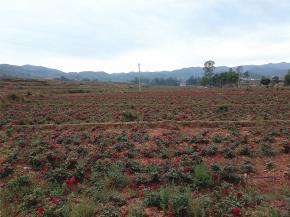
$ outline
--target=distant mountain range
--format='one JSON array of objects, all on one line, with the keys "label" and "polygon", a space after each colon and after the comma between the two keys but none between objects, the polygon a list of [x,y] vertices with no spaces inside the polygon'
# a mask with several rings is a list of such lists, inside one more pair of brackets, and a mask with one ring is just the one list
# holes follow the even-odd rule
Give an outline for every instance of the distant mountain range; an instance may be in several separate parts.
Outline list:
[{"label": "distant mountain range", "polygon": [[[5,64],[0,64],[0,77],[7,77],[29,78],[36,79],[50,79],[63,78],[75,80],[79,80],[88,79],[93,80],[97,79],[102,81],[125,82],[130,81],[139,76],[138,72],[119,73],[115,73],[111,74],[101,71],[92,71],[72,72],[68,72],[68,73],[55,69],[48,68],[40,66],[26,65],[20,66]],[[261,65],[243,65],[243,72],[247,71],[254,77],[268,76],[272,76],[277,75],[281,77],[285,75],[290,68],[290,63],[283,62],[281,63],[273,63]],[[179,80],[185,80],[192,76],[199,77],[203,76],[203,71],[202,67],[189,67],[191,68],[186,68],[169,71],[142,72],[141,77],[148,79],[159,78],[167,78],[171,77],[175,78]],[[218,66],[215,70],[217,73],[226,71],[231,67],[223,66]]]}]

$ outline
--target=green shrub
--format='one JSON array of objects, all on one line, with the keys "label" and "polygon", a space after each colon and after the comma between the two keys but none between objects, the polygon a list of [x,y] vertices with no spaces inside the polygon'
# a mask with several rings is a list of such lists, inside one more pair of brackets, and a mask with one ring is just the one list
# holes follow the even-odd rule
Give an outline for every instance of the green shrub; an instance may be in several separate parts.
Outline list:
[{"label": "green shrub", "polygon": [[235,157],[235,155],[234,151],[230,148],[226,148],[222,151],[226,159],[227,158],[231,158]]},{"label": "green shrub", "polygon": [[221,143],[222,141],[222,137],[219,135],[217,134],[212,137],[212,141],[216,143]]},{"label": "green shrub", "polygon": [[129,213],[129,216],[132,217],[145,217],[146,216],[144,212],[142,210],[134,209],[136,208],[132,209]]},{"label": "green shrub", "polygon": [[33,194],[27,194],[26,196],[25,194],[21,201],[23,202],[20,204],[20,208],[24,211],[26,212],[30,211],[38,205],[38,203],[39,199],[37,195]]},{"label": "green shrub", "polygon": [[3,168],[0,168],[0,179],[3,178],[7,177],[13,173],[13,167],[9,164],[3,164],[5,165],[1,166]]},{"label": "green shrub", "polygon": [[192,182],[192,177],[190,173],[183,173],[180,169],[170,168],[165,174],[165,176],[166,180],[170,182],[171,183],[188,183]]},{"label": "green shrub", "polygon": [[14,93],[7,95],[7,97],[6,98],[10,101],[20,101],[24,99],[20,96]]},{"label": "green shrub", "polygon": [[162,207],[163,211],[166,211],[168,207],[169,201],[171,197],[172,191],[171,193],[171,188],[170,190],[167,186],[167,188],[163,188],[160,190],[161,204],[161,209]]},{"label": "green shrub", "polygon": [[253,154],[252,150],[250,149],[248,145],[244,145],[241,150],[240,153],[241,155],[248,156],[252,156]]},{"label": "green shrub", "polygon": [[218,105],[216,108],[216,112],[220,113],[224,113],[229,111],[229,105],[225,104],[220,104],[222,105]]},{"label": "green shrub", "polygon": [[205,147],[201,150],[201,154],[204,156],[209,155],[207,156],[212,156],[216,154],[218,150],[219,149],[215,146],[207,146]]},{"label": "green shrub", "polygon": [[263,154],[263,155],[268,156],[270,157],[275,155],[275,153],[272,148],[271,144],[268,144],[266,143],[262,145],[261,150]]},{"label": "green shrub", "polygon": [[289,217],[289,211],[288,213],[286,212],[281,211],[277,209],[270,207],[258,207],[256,210],[251,213],[250,217],[266,217],[264,216],[271,217]]},{"label": "green shrub", "polygon": [[181,194],[176,194],[172,195],[171,199],[169,200],[171,201],[174,212],[174,216],[178,216],[182,217],[183,216],[187,216],[187,212],[188,206],[191,200],[191,198],[190,194],[180,193]]},{"label": "green shrub", "polygon": [[221,173],[221,178],[226,181],[232,183],[237,183],[241,182],[242,179],[240,175],[235,172],[237,172],[237,168],[234,165],[230,164],[226,164],[223,168],[222,172]]},{"label": "green shrub", "polygon": [[144,198],[144,205],[148,207],[153,206],[162,208],[161,207],[161,197],[159,193],[160,192],[152,191],[147,191],[146,193],[145,191]]},{"label": "green shrub", "polygon": [[189,188],[184,188],[172,186],[168,186],[168,187],[163,188],[158,191],[150,192],[149,191],[145,192],[144,201],[144,205],[148,207],[152,206],[162,208],[165,213],[167,213],[173,211],[172,215],[177,216],[188,216],[191,202],[192,202],[191,191]]},{"label": "green shrub", "polygon": [[101,217],[119,217],[121,216],[119,212],[115,207],[111,206],[104,208],[98,216]]},{"label": "green shrub", "polygon": [[285,141],[283,145],[283,147],[282,152],[288,154],[286,153],[290,153],[290,142]]},{"label": "green shrub", "polygon": [[194,180],[196,187],[211,187],[213,184],[214,183],[211,175],[207,167],[201,164],[202,165],[198,165],[194,168],[195,180]]},{"label": "green shrub", "polygon": [[106,193],[101,189],[97,187],[94,187],[90,189],[90,193],[92,196],[94,200],[94,201],[102,203],[105,202],[106,198]]},{"label": "green shrub", "polygon": [[274,164],[271,160],[268,160],[266,163],[266,168],[267,170],[271,170],[274,169],[275,165]]},{"label": "green shrub", "polygon": [[13,191],[18,191],[18,189],[24,186],[27,186],[31,184],[30,180],[29,180],[28,176],[21,176],[17,178],[16,179],[9,182],[8,184],[8,188],[12,190]]},{"label": "green shrub", "polygon": [[130,160],[130,162],[129,160],[126,164],[126,168],[130,170],[132,172],[139,172],[141,171],[139,163],[135,161]]},{"label": "green shrub", "polygon": [[254,172],[254,168],[253,164],[249,161],[245,161],[243,165],[241,165],[241,171],[244,173],[249,173]]},{"label": "green shrub", "polygon": [[77,204],[72,204],[68,213],[67,217],[93,217],[95,213],[96,207],[96,206],[93,202],[89,201],[82,201],[81,203]]},{"label": "green shrub", "polygon": [[215,172],[220,172],[221,171],[221,167],[218,163],[214,162],[215,163],[211,164],[211,170]]},{"label": "green shrub", "polygon": [[128,111],[124,111],[123,114],[124,119],[127,121],[133,121],[137,119],[137,115],[135,115],[132,113]]},{"label": "green shrub", "polygon": [[120,195],[113,195],[109,197],[110,203],[111,201],[114,205],[118,206],[122,206],[126,204],[126,202],[125,198]]},{"label": "green shrub", "polygon": [[125,174],[124,176],[123,170],[123,166],[119,165],[120,164],[113,163],[110,167],[110,169],[107,176],[110,183],[113,187],[120,188],[125,187],[129,181],[129,179]]},{"label": "green shrub", "polygon": [[8,137],[11,137],[13,133],[13,128],[8,128],[7,130],[6,128],[6,133]]}]

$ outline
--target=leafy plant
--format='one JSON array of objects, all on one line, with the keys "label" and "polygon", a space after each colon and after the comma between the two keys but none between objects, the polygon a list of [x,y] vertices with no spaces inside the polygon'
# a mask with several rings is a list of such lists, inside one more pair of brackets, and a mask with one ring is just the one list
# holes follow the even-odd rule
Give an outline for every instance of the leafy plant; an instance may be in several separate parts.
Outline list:
[{"label": "leafy plant", "polygon": [[137,115],[135,115],[132,113],[128,111],[124,111],[123,114],[124,119],[127,121],[133,121],[137,119]]},{"label": "leafy plant", "polygon": [[194,182],[197,187],[211,187],[213,184],[213,180],[211,175],[207,167],[201,164],[202,165],[197,165],[194,169],[195,178]]}]

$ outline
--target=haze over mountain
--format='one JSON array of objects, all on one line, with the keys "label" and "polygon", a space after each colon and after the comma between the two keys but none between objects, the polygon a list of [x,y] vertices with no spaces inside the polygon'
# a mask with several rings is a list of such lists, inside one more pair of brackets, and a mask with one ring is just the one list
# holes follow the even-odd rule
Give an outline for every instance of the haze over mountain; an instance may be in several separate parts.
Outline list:
[{"label": "haze over mountain", "polygon": [[[0,77],[15,77],[22,78],[45,79],[54,79],[63,77],[64,78],[75,80],[80,80],[85,79],[106,81],[121,82],[126,82],[130,81],[139,76],[139,72],[133,72],[123,73],[125,72],[111,74],[101,71],[93,71],[71,72],[65,72],[55,69],[40,66],[26,65],[20,66],[5,64],[0,64]],[[149,79],[158,78],[166,78],[170,77],[175,78],[179,80],[185,80],[192,76],[197,77],[201,77],[203,74],[203,67],[190,67],[169,71],[142,72],[141,77]],[[257,77],[264,75],[269,77],[276,75],[280,76],[284,76],[290,68],[290,63],[283,62],[281,63],[272,63],[261,65],[247,65],[243,66],[243,71],[247,71],[254,76]],[[231,67],[223,66],[219,66],[215,68],[215,72],[222,72],[226,71]]]}]

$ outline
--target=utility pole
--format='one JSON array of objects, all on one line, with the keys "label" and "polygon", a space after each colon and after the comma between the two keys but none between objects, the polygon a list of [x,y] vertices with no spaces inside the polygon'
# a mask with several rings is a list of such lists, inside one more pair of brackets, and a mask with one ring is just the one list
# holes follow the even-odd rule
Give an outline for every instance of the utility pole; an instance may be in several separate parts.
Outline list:
[{"label": "utility pole", "polygon": [[141,65],[142,64],[138,63],[139,75],[139,92],[141,92]]}]

